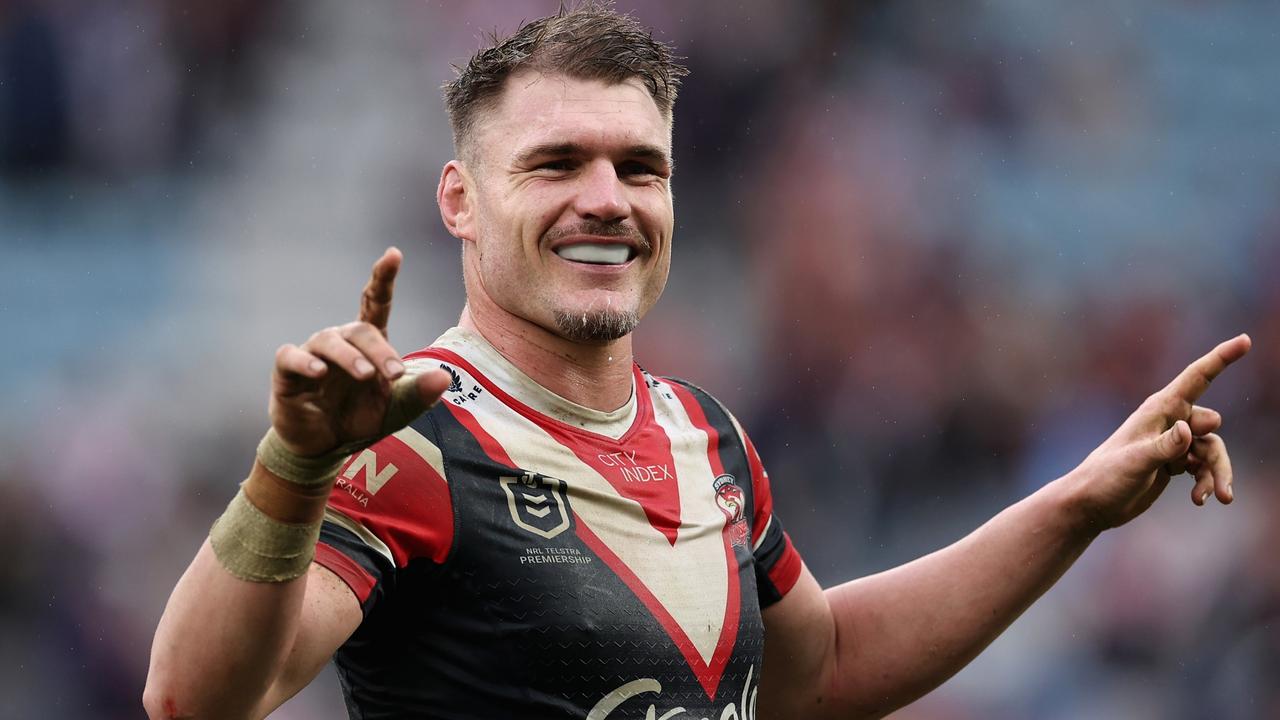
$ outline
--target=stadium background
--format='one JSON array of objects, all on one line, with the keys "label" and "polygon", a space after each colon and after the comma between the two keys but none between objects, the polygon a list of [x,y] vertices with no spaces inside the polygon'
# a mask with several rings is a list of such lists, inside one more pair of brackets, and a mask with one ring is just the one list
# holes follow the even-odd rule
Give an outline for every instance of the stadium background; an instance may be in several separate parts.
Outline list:
[{"label": "stadium background", "polygon": [[[667,296],[639,331],[640,358],[650,370],[692,378],[728,401],[754,435],[771,470],[781,515],[817,577],[827,583],[890,567],[950,541],[1076,463],[1139,402],[1213,342],[1244,329],[1254,334],[1255,352],[1211,390],[1207,403],[1224,411],[1238,479],[1236,506],[1194,509],[1180,480],[1145,518],[1100,540],[1066,578],[969,669],[897,718],[1280,718],[1280,486],[1280,202],[1280,5],[1261,1],[1134,0],[1053,5],[1012,2],[624,3],[678,48],[692,70],[677,107],[677,261]],[[170,589],[239,479],[264,428],[268,371],[275,345],[352,316],[369,263],[389,243],[406,252],[391,338],[404,353],[428,343],[461,309],[457,243],[441,229],[432,193],[450,141],[437,88],[477,46],[479,33],[554,11],[555,2],[217,2],[16,0],[0,4],[0,492],[0,717],[137,718],[152,631]],[[276,717],[344,718],[331,670]]]}]

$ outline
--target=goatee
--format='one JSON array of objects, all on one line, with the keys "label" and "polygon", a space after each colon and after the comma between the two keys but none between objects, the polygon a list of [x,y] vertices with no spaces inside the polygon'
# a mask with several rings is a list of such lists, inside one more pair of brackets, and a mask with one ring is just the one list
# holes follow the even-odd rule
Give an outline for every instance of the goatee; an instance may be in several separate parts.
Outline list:
[{"label": "goatee", "polygon": [[580,313],[570,313],[558,310],[554,314],[554,318],[561,335],[567,339],[575,342],[593,344],[605,343],[624,337],[633,331],[639,323],[639,315],[635,312],[608,310],[598,310]]}]

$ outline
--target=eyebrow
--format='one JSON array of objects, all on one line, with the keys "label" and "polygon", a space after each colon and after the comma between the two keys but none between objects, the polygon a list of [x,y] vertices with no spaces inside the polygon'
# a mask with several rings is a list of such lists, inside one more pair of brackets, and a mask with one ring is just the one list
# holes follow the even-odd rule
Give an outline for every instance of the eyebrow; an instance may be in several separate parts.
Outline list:
[{"label": "eyebrow", "polygon": [[[517,163],[522,165],[527,164],[537,158],[552,156],[572,156],[589,154],[585,146],[570,142],[549,142],[532,146],[520,152],[515,159]],[[671,167],[673,162],[668,152],[657,146],[645,144],[639,144],[627,148],[623,153],[626,157],[643,159],[658,163],[666,167]]]}]

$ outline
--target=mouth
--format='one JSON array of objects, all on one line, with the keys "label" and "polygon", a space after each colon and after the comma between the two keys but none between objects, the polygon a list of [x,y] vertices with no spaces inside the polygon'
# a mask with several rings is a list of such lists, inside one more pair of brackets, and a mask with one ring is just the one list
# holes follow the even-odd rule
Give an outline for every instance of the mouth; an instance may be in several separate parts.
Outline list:
[{"label": "mouth", "polygon": [[554,253],[563,259],[574,262],[596,265],[624,265],[638,255],[636,248],[624,243],[608,243],[584,242],[562,245],[553,249]]}]

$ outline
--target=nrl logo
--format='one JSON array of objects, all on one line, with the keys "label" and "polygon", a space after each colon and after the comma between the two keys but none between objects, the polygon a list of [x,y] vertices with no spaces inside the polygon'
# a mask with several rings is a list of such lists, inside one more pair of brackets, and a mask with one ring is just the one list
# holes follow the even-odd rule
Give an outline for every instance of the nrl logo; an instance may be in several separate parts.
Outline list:
[{"label": "nrl logo", "polygon": [[458,373],[449,366],[442,363],[438,366],[447,372],[452,380],[446,392],[461,392],[463,389],[462,380]]},{"label": "nrl logo", "polygon": [[547,539],[554,538],[570,526],[564,495],[566,486],[562,480],[531,472],[527,472],[518,477],[505,476],[500,478],[500,483],[504,491],[511,517],[518,527]]},{"label": "nrl logo", "polygon": [[734,476],[728,474],[724,474],[717,477],[713,482],[717,505],[726,516],[726,530],[733,546],[746,545],[747,527],[745,516],[745,498],[742,489],[736,485]]}]

